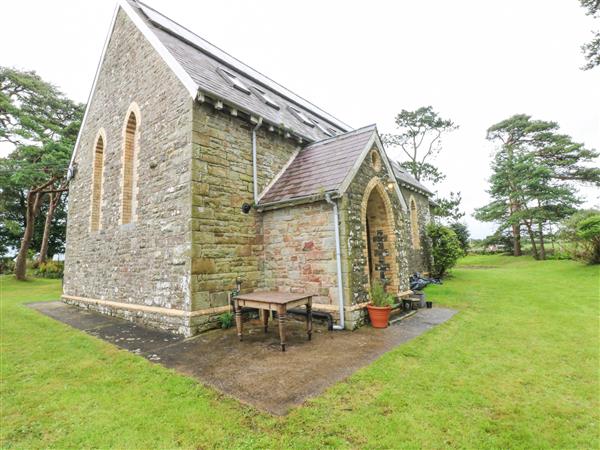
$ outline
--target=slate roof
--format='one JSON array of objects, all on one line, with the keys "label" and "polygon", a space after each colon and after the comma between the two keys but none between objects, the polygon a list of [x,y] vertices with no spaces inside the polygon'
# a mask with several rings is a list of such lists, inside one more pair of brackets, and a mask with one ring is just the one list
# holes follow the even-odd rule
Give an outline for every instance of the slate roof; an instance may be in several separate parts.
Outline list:
[{"label": "slate roof", "polygon": [[419,190],[423,191],[431,196],[432,192],[415,178],[408,172],[400,166],[398,162],[394,161],[391,161],[392,168],[396,177],[401,185],[406,184]]},{"label": "slate roof", "polygon": [[374,124],[339,136],[314,143],[301,150],[276,181],[260,199],[259,205],[297,199],[326,192],[337,191],[354,166],[359,155],[363,152],[376,129]]},{"label": "slate roof", "polygon": [[[376,129],[375,124],[351,132],[351,127],[257,71],[148,6],[136,0],[124,0],[172,56],[197,86],[199,91],[215,100],[220,100],[247,113],[262,117],[269,124],[286,129],[312,143],[300,151],[286,169],[263,196],[258,204],[274,203],[338,190]],[[430,194],[432,193],[395,162],[391,161],[394,173],[399,182]],[[249,89],[245,91],[234,86],[222,71],[230,72]],[[276,108],[263,99],[257,89],[265,93]]]},{"label": "slate roof", "polygon": [[[130,5],[198,86],[199,90],[208,96],[230,103],[243,111],[255,114],[275,126],[283,125],[292,132],[311,142],[317,141],[351,130],[349,126],[223,51],[155,10],[140,2],[133,0],[127,0]],[[234,87],[218,70],[220,68],[233,74],[248,88],[257,88],[264,92],[278,105],[279,109],[274,108],[261,99],[256,91],[244,92]],[[313,124],[307,124],[292,111],[290,107],[297,109],[307,117]]]}]

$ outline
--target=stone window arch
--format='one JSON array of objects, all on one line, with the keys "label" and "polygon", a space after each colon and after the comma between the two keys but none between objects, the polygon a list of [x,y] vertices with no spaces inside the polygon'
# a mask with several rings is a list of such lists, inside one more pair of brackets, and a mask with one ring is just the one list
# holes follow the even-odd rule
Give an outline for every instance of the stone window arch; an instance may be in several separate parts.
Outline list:
[{"label": "stone window arch", "polygon": [[92,178],[91,201],[90,224],[91,231],[98,231],[101,227],[101,220],[104,177],[104,159],[106,143],[106,135],[104,129],[100,129],[94,142],[92,162]]},{"label": "stone window arch", "polygon": [[137,183],[138,176],[137,171],[139,153],[140,115],[139,108],[136,103],[132,103],[126,115],[126,119],[123,129],[122,173],[121,192],[121,224],[128,224],[136,221],[137,197],[138,188]]},{"label": "stone window arch", "polygon": [[410,219],[411,229],[412,245],[414,249],[421,249],[420,236],[419,226],[418,219],[418,209],[417,204],[413,196],[411,195],[409,205],[410,203]]},{"label": "stone window arch", "polygon": [[376,149],[372,149],[370,154],[372,167],[377,172],[381,171],[382,165],[381,159],[379,155],[379,154]]}]

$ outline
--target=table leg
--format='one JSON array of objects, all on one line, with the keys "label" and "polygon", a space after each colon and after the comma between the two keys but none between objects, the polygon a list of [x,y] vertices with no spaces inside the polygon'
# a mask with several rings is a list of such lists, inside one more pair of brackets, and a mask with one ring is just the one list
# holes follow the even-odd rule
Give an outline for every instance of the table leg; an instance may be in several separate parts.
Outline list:
[{"label": "table leg", "polygon": [[280,339],[281,350],[285,353],[285,328],[286,314],[286,310],[285,306],[280,306],[278,309],[278,323],[279,327]]},{"label": "table leg", "polygon": [[307,332],[309,342],[311,340],[312,330],[312,297],[310,297],[306,305],[307,315]]},{"label": "table leg", "polygon": [[264,332],[267,333],[268,329],[268,323],[270,312],[270,310],[261,310],[262,317],[264,329]]},{"label": "table leg", "polygon": [[242,341],[243,324],[242,319],[241,308],[237,301],[235,303],[235,314],[237,333],[240,341]]}]

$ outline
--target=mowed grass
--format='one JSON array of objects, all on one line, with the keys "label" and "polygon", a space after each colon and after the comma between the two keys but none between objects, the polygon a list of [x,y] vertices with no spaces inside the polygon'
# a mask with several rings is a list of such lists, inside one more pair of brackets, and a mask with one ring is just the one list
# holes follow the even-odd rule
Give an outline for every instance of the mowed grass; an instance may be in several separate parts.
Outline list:
[{"label": "mowed grass", "polygon": [[3,448],[112,448],[355,448],[543,448],[594,449],[600,446],[600,344],[600,268],[569,261],[537,262],[525,257],[482,256],[465,258],[443,285],[426,288],[428,297],[438,304],[461,310],[453,319],[391,352],[283,418],[269,416],[219,394],[189,378],[121,350],[24,307],[23,302],[58,299],[61,283],[42,279],[20,283],[2,276],[1,323],[1,415],[0,444]]}]

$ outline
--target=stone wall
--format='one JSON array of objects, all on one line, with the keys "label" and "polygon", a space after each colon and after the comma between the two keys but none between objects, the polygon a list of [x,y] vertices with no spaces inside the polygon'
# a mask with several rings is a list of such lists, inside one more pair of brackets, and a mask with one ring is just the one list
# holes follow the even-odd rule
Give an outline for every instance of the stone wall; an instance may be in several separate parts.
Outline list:
[{"label": "stone wall", "polygon": [[276,290],[284,292],[306,292],[312,294],[314,303],[328,304],[337,303],[337,284],[335,242],[332,206],[323,201],[307,204],[263,212],[264,248],[264,287],[269,290]]},{"label": "stone wall", "polygon": [[[192,236],[192,309],[196,310],[226,306],[228,293],[235,287],[236,276],[243,279],[242,290],[249,291],[263,287],[263,260],[262,215],[253,208],[248,215],[240,211],[243,203],[253,204],[252,151],[252,124],[247,120],[234,116],[225,110],[219,111],[207,103],[195,103],[193,115],[192,204],[191,220]],[[259,192],[277,175],[297,149],[297,144],[275,132],[270,132],[265,125],[257,131],[257,168]],[[203,329],[208,318],[203,316],[194,320],[196,328]]]},{"label": "stone wall", "polygon": [[[417,207],[418,226],[420,239],[420,247],[416,248],[413,244],[410,232],[408,235],[407,255],[409,263],[411,274],[416,271],[423,272],[429,272],[431,269],[431,252],[430,241],[426,233],[426,228],[431,219],[429,201],[427,197],[411,190],[401,187],[401,192],[405,199],[406,203],[409,207],[411,198],[415,200]],[[411,226],[410,219],[410,214],[407,217],[408,221],[407,224],[409,231]]]},{"label": "stone wall", "polygon": [[[179,81],[124,13],[120,10],[99,74],[75,158],[77,172],[70,185],[64,284],[64,294],[73,302],[129,318],[137,317],[143,322],[186,334],[190,331],[184,315],[167,316],[160,314],[131,313],[127,308],[101,306],[93,300],[138,304],[150,308],[165,308],[169,310],[191,310],[191,299],[189,285],[191,266],[190,224],[191,206],[191,143],[192,99]],[[121,211],[124,129],[128,112],[133,103],[139,108],[139,136],[137,162],[136,216],[131,224],[121,225]],[[101,128],[105,129],[104,156],[100,230],[91,231],[92,174],[95,138]]]}]

